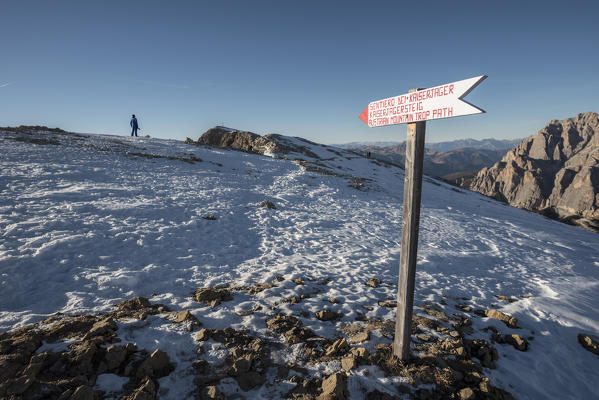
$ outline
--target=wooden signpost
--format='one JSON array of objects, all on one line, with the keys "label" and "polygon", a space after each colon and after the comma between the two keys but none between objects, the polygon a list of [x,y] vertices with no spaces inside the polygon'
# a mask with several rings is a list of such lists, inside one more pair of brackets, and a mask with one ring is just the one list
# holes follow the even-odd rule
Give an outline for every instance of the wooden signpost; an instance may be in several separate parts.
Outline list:
[{"label": "wooden signpost", "polygon": [[393,354],[403,361],[409,359],[410,351],[411,326],[413,307],[421,198],[426,121],[481,113],[485,111],[466,102],[462,99],[488,76],[480,76],[427,89],[412,89],[409,93],[371,102],[359,117],[370,127],[374,127],[407,123],[407,131],[402,229],[402,233],[397,300],[397,311],[393,349]]}]

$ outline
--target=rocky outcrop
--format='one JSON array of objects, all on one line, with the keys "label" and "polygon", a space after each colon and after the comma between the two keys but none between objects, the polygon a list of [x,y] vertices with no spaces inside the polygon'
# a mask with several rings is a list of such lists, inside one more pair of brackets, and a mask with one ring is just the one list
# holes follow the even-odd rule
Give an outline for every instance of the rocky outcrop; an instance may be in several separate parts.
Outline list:
[{"label": "rocky outcrop", "polygon": [[251,132],[235,130],[218,126],[208,130],[199,138],[197,143],[221,147],[225,147],[248,152],[263,154],[266,152],[274,152],[282,149],[277,149],[276,143],[266,138]]},{"label": "rocky outcrop", "polygon": [[491,167],[482,169],[471,182],[470,189],[505,202],[517,207],[540,212],[544,214],[580,224],[591,228],[599,222],[599,117],[597,113],[587,112],[566,120],[553,120],[537,134],[526,139],[518,146],[507,153],[502,160]]},{"label": "rocky outcrop", "polygon": [[[217,126],[208,130],[197,140],[196,144],[230,148],[237,150],[260,154],[281,156],[293,152],[303,154],[315,158],[319,158],[306,147],[297,144],[297,141],[293,141],[284,136],[276,134],[268,134],[263,136],[250,132],[233,129],[220,126]],[[315,144],[304,139],[296,138],[309,144]]]},{"label": "rocky outcrop", "polygon": [[72,315],[58,313],[40,322],[11,331],[0,333],[0,399],[54,399],[89,400],[105,398],[105,394],[96,387],[97,378],[104,374],[113,374],[127,380],[122,389],[122,399],[129,400],[156,399],[159,387],[158,379],[168,375],[175,369],[168,354],[157,348],[150,354],[146,349],[140,349],[133,343],[119,344],[118,329],[115,319],[141,318],[141,315],[157,314],[162,305],[153,305],[145,298],[137,297],[117,304],[116,309],[108,314],[90,315]]}]

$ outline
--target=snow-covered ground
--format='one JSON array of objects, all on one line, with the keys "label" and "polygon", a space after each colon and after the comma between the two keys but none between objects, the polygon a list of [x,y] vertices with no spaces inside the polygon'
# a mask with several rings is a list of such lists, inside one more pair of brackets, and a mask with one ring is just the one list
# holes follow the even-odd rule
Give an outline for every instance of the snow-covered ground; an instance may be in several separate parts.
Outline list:
[{"label": "snow-covered ground", "polygon": [[[377,306],[377,301],[395,298],[399,256],[403,171],[350,153],[292,139],[319,156],[319,162],[338,176],[307,170],[293,161],[235,151],[187,145],[179,141],[99,135],[16,134],[0,133],[0,332],[34,322],[56,312],[73,313],[107,311],[119,300],[141,295],[176,310],[189,309],[205,326],[218,329],[246,327],[257,334],[266,334],[266,319],[279,312],[296,315],[317,334],[331,338],[339,334],[338,328],[365,312],[367,316],[394,320],[395,310]],[[481,309],[497,308],[517,318],[521,329],[509,329],[497,320],[475,318],[473,337],[489,337],[480,329],[493,324],[503,332],[533,337],[528,352],[520,352],[508,345],[498,347],[500,358],[495,369],[485,371],[492,383],[523,399],[586,399],[598,397],[599,357],[583,349],[576,340],[579,332],[599,335],[599,236],[426,178],[424,183],[415,305],[445,300],[448,315],[457,311],[451,299],[465,297],[468,304]],[[119,324],[122,337],[147,349],[162,348],[177,362],[177,372],[160,380],[162,398],[182,399],[194,389],[191,368],[197,343],[189,330],[153,316],[146,321]],[[238,286],[273,280],[277,274],[287,278],[276,287],[251,296],[237,291],[233,300],[213,309],[191,300],[194,289],[224,284]],[[348,380],[352,398],[364,398],[360,386],[396,392],[386,377],[356,373]],[[338,322],[324,322],[302,316],[301,312],[319,312],[331,296],[341,301],[325,306],[344,315]],[[282,388],[265,388],[240,394],[249,398],[274,397]],[[238,316],[231,311],[253,307],[257,303],[278,306],[276,311],[266,307],[252,315]],[[313,295],[298,304],[281,303],[281,299],[303,293]],[[364,282],[376,276],[384,283],[377,289],[365,287]],[[31,143],[31,138],[52,138],[61,144]],[[116,380],[106,376],[99,384],[114,389]],[[265,199],[277,205],[275,210],[257,205]],[[511,304],[497,299],[496,294],[519,299]],[[290,280],[301,276],[307,283],[299,287]],[[358,189],[351,184],[363,177]],[[361,305],[374,305],[368,312]],[[142,332],[135,325],[148,325]]]}]

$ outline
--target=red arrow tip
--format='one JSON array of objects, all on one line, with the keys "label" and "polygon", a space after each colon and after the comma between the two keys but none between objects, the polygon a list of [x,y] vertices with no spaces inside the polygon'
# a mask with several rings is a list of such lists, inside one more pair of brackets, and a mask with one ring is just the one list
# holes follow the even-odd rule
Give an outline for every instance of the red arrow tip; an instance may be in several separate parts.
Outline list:
[{"label": "red arrow tip", "polygon": [[359,117],[362,121],[368,125],[368,105],[364,110],[359,116]]}]

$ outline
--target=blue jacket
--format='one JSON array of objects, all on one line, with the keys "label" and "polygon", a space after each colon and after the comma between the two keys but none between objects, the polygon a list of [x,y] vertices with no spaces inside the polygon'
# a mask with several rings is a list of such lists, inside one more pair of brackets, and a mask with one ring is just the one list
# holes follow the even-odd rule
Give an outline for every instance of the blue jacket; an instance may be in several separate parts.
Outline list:
[{"label": "blue jacket", "polygon": [[132,118],[130,122],[130,126],[135,129],[138,129],[138,123],[136,118]]}]

